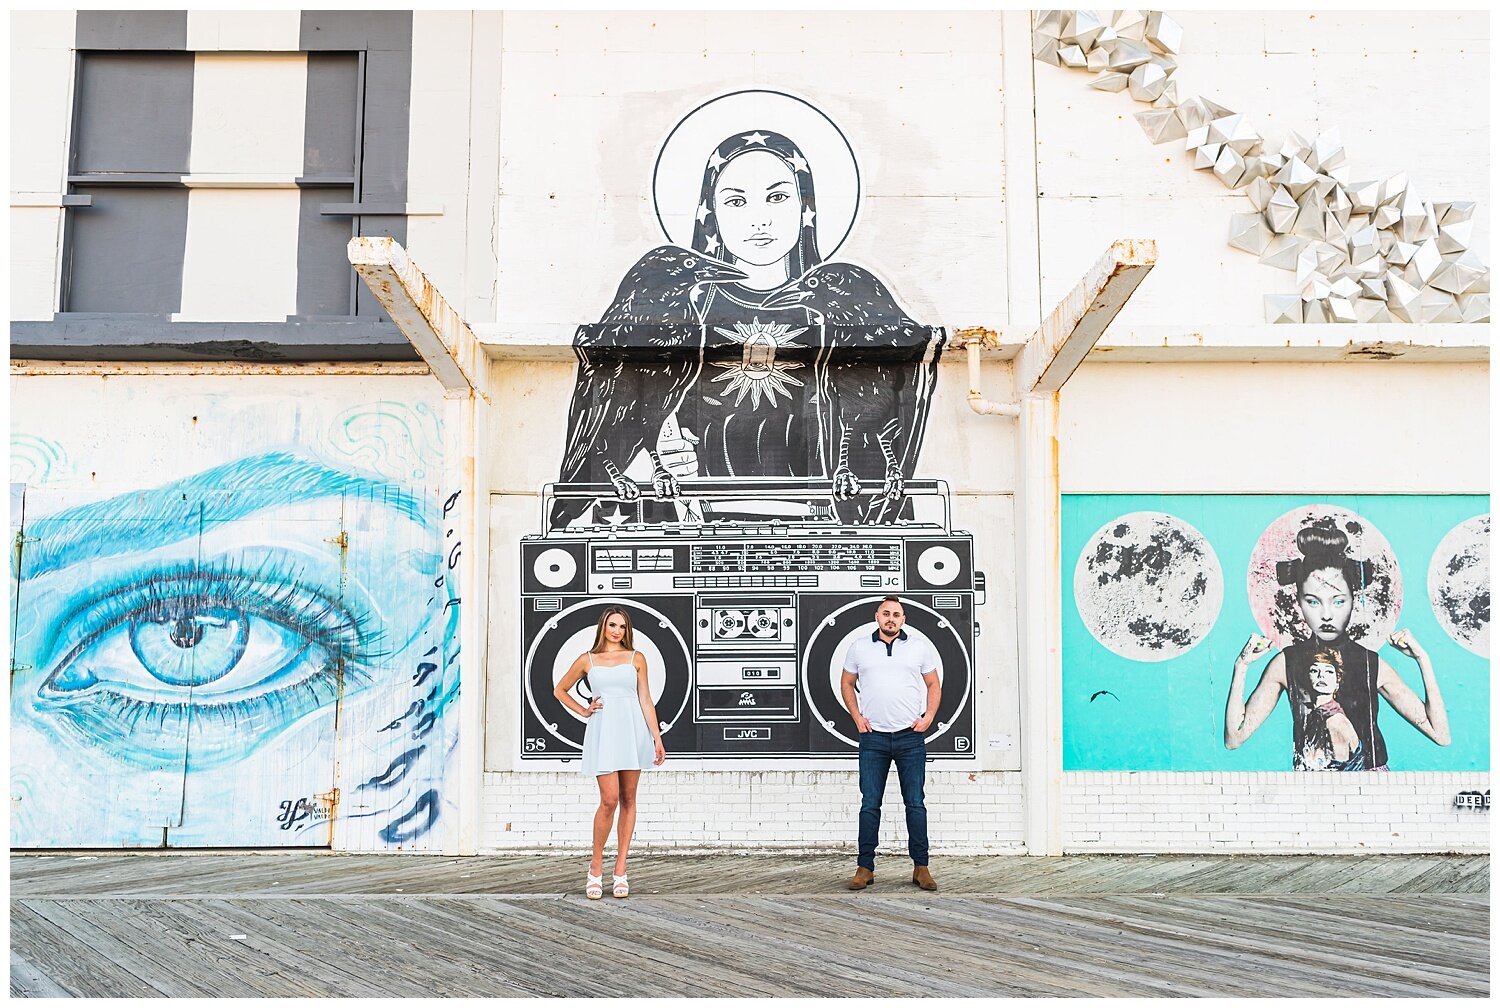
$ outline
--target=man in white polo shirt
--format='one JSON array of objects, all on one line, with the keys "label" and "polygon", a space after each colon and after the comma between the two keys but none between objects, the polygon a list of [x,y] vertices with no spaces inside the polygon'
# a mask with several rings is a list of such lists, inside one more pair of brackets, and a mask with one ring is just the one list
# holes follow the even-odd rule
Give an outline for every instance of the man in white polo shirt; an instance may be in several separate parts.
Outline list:
[{"label": "man in white polo shirt", "polygon": [[933,892],[937,887],[928,867],[927,817],[924,800],[926,750],[924,734],[939,707],[940,693],[937,656],[931,645],[906,633],[904,609],[899,597],[887,596],[876,611],[876,628],[869,637],[858,637],[849,647],[842,666],[841,695],[860,733],[859,756],[861,803],[858,819],[858,859],[856,873],[847,885],[852,889],[861,890],[873,882],[880,813],[891,764],[895,763],[906,814],[909,852],[914,864],[912,883]]}]

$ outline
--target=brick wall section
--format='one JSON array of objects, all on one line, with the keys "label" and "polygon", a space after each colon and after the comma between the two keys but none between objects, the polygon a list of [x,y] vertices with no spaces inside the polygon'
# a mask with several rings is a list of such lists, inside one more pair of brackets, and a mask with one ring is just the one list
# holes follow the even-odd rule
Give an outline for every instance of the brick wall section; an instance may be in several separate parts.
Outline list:
[{"label": "brick wall section", "polygon": [[1386,774],[1082,772],[1064,774],[1064,827],[1067,852],[1209,852],[1314,853],[1489,852],[1490,812],[1454,809],[1453,797],[1461,791],[1489,789],[1488,773],[1400,772]]},{"label": "brick wall section", "polygon": [[[1216,852],[1309,853],[1489,852],[1490,813],[1454,809],[1453,798],[1459,791],[1488,789],[1487,773],[1412,772],[1387,774],[1201,773],[1065,773],[1063,785],[1065,848],[1068,853],[1105,852],[1206,853]],[[846,771],[650,772],[643,779],[634,851],[775,849],[854,853],[858,800],[857,775]],[[586,850],[597,791],[576,773],[491,772],[485,774],[482,850]],[[927,798],[933,854],[1022,853],[1021,776],[1013,772],[928,772]],[[906,831],[898,786],[892,772],[882,811],[881,855],[904,856]]]},{"label": "brick wall section", "polygon": [[[639,815],[633,851],[724,849],[750,850],[770,848],[855,853],[859,796],[856,773],[845,771],[720,771],[692,772],[648,771],[643,775],[639,798]],[[596,787],[576,773],[486,772],[481,850],[587,850],[597,795]],[[1019,773],[928,771],[926,790],[930,842],[934,855],[1021,851],[1021,800]],[[893,768],[882,809],[880,855],[905,856],[906,836],[903,807]]]}]

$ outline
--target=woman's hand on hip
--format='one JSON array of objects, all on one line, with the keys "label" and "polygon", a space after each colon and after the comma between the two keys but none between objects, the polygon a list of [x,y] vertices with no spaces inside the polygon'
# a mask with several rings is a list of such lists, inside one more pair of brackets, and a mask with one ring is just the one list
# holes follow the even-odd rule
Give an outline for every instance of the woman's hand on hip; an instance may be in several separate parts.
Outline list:
[{"label": "woman's hand on hip", "polygon": [[587,718],[602,708],[603,704],[601,698],[595,696],[592,701],[582,712],[582,716]]}]

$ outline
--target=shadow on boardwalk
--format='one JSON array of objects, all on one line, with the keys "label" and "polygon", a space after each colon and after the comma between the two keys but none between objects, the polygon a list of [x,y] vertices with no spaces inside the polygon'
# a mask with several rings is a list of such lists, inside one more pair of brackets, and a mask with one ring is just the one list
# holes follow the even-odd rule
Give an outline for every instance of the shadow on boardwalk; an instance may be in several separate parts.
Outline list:
[{"label": "shadow on boardwalk", "polygon": [[892,857],[879,862],[876,886],[858,894],[843,889],[851,859],[801,856],[641,856],[632,861],[630,899],[589,902],[582,894],[584,860],[552,856],[435,857],[266,852],[250,854],[115,853],[18,856],[11,859],[11,994],[18,996],[451,996],[562,995],[706,996],[1265,995],[1488,996],[1488,857],[1475,856],[1260,857],[1192,856],[953,857],[933,861],[941,892],[927,894],[909,884],[909,864]]}]

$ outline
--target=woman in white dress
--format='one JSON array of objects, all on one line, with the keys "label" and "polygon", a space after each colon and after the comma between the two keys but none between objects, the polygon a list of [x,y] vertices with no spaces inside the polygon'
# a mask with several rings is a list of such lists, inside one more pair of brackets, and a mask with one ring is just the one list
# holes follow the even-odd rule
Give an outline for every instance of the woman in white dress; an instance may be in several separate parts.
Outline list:
[{"label": "woman in white dress", "polygon": [[[617,853],[614,867],[612,895],[621,899],[629,894],[626,862],[636,816],[636,794],[641,770],[664,763],[665,753],[649,686],[645,656],[633,649],[633,632],[628,614],[622,608],[608,607],[601,614],[592,648],[577,658],[553,690],[559,702],[587,720],[582,757],[582,773],[596,779],[601,799],[594,818],[592,859],[584,891],[590,900],[602,897],[603,850],[618,811]],[[591,700],[586,708],[570,697],[569,692],[581,679]]]}]

